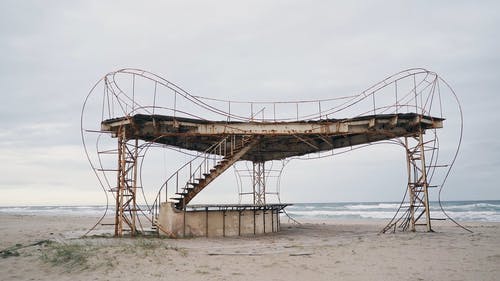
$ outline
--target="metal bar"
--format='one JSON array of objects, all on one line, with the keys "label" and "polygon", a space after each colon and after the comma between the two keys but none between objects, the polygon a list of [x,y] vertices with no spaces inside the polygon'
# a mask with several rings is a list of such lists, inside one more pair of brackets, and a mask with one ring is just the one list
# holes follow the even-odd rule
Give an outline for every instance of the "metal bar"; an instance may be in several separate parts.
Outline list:
[{"label": "metal bar", "polygon": [[121,216],[120,209],[121,211],[121,206],[120,202],[121,198],[120,194],[121,194],[122,183],[121,176],[122,157],[123,153],[122,145],[123,141],[123,136],[121,133],[121,129],[119,129],[118,138],[118,162],[117,183],[118,183],[116,193],[115,200],[116,198],[115,211],[115,237],[117,237],[121,236]]},{"label": "metal bar", "polygon": [[412,188],[411,183],[412,181],[411,176],[412,176],[411,169],[412,162],[411,157],[412,159],[412,154],[408,147],[409,147],[408,138],[409,137],[405,137],[405,143],[406,153],[407,165],[408,183],[407,187],[408,189],[410,205],[409,209],[410,215],[410,219],[411,231],[415,231],[415,220],[414,207],[415,195]]},{"label": "metal bar", "polygon": [[135,74],[132,75],[133,79],[132,92],[132,113],[135,109]]},{"label": "metal bar", "polygon": [[265,214],[266,216],[265,209],[265,205],[264,208],[262,212],[263,214],[263,232],[266,233],[266,225]]},{"label": "metal bar", "polygon": [[373,107],[373,114],[376,115],[376,107],[375,96],[375,92],[372,92],[371,95],[372,95]]},{"label": "metal bar", "polygon": [[256,211],[254,207],[253,212],[253,230],[255,236],[256,233]]},{"label": "metal bar", "polygon": [[133,171],[133,181],[132,192],[133,196],[132,201],[132,231],[130,235],[135,236],[137,231],[136,227],[137,215],[137,204],[136,200],[137,182],[137,177],[138,173],[137,169],[138,149],[138,140],[136,137],[134,144],[134,153],[133,158],[134,156]]},{"label": "metal bar", "polygon": [[322,101],[318,101],[319,113],[319,119],[321,120],[322,115],[321,102]]},{"label": "metal bar", "polygon": [[418,112],[418,100],[417,96],[416,81],[416,76],[417,75],[413,74],[413,79],[414,85],[413,90],[414,90],[415,106],[415,112]]},{"label": "metal bar", "polygon": [[178,91],[174,91],[174,110],[173,114],[175,119],[176,115],[176,110],[177,112],[176,108],[177,92]]},{"label": "metal bar", "polygon": [[206,237],[210,236],[209,235],[209,218],[208,207],[205,208],[206,216],[206,223],[205,227],[206,229]]},{"label": "metal bar", "polygon": [[183,211],[183,237],[186,237],[186,209],[184,206]]},{"label": "metal bar", "polygon": [[153,106],[152,112],[154,116],[154,112],[156,107],[156,102],[157,86],[157,81],[155,81],[154,88]]},{"label": "metal bar", "polygon": [[240,211],[242,210],[238,211],[238,236],[241,236],[241,219],[242,211]]},{"label": "metal bar", "polygon": [[419,136],[420,140],[419,142],[421,154],[421,166],[422,180],[424,192],[424,201],[426,217],[427,230],[428,232],[432,231],[431,225],[430,212],[428,196],[428,187],[426,167],[424,146],[423,141],[423,133],[421,128]]},{"label": "metal bar", "polygon": [[396,107],[396,114],[398,114],[399,105],[398,102],[398,96],[397,85],[397,81],[396,79],[394,83],[395,85],[395,95],[396,99],[395,103]]},{"label": "metal bar", "polygon": [[271,230],[272,232],[276,232],[274,230],[274,209],[271,209],[271,227],[272,225]]},{"label": "metal bar", "polygon": [[226,210],[223,210],[223,215],[222,213],[223,221],[223,237],[225,237],[225,224]]},{"label": "metal bar", "polygon": [[280,230],[280,225],[281,227],[280,222],[280,212],[281,211],[277,210],[277,232],[281,231]]}]

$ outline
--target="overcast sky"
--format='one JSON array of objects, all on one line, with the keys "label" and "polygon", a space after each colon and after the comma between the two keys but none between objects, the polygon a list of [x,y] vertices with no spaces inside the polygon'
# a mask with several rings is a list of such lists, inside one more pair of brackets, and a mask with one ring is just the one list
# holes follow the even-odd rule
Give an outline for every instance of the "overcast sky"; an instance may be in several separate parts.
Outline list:
[{"label": "overcast sky", "polygon": [[[86,160],[80,140],[80,110],[86,95],[95,82],[108,72],[125,67],[141,68],[163,76],[195,95],[230,99],[279,100],[316,99],[355,94],[389,75],[410,67],[423,67],[438,73],[452,85],[462,102],[465,121],[464,141],[461,153],[443,195],[445,200],[499,199],[500,146],[498,129],[500,100],[498,93],[500,73],[500,5],[498,1],[154,1],[10,1],[2,0],[0,4],[0,121],[0,205],[67,204],[104,203],[103,194]],[[405,157],[400,148],[372,148],[317,161],[292,161],[285,170],[281,189],[283,202],[370,201],[398,201],[406,187]],[[236,188],[226,186],[200,194],[200,200],[234,202]]]}]

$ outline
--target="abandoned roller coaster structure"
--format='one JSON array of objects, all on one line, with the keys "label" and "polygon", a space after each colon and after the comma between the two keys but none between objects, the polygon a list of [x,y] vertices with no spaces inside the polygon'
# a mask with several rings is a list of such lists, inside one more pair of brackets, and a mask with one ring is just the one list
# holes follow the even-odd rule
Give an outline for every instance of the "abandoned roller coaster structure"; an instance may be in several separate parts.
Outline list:
[{"label": "abandoned roller coaster structure", "polygon": [[[134,236],[149,230],[174,237],[198,235],[237,235],[278,231],[280,214],[286,206],[279,198],[279,179],[286,163],[291,159],[311,159],[332,156],[377,143],[388,143],[402,146],[406,154],[407,179],[404,197],[393,218],[382,231],[415,231],[421,227],[426,231],[432,231],[429,192],[431,188],[442,189],[457,155],[462,133],[462,116],[457,97],[448,83],[435,73],[424,69],[409,69],[390,76],[358,94],[327,99],[313,100],[268,102],[264,101],[237,101],[192,95],[175,84],[147,71],[136,69],[122,69],[107,74],[95,84],[86,98],[82,111],[81,128],[84,147],[93,170],[106,194],[111,194],[114,201],[114,233],[117,238],[126,235]],[[197,195],[231,167],[236,167],[238,163],[244,163],[243,168],[235,168],[240,199],[238,204],[204,205],[189,204]],[[456,102],[460,118],[456,149],[443,163],[439,154],[438,132],[445,127],[445,97]],[[153,182],[144,167],[145,160],[157,151],[175,150],[189,160],[168,174],[160,168],[157,183]],[[272,191],[268,181],[276,176],[278,187]],[[251,185],[246,188],[240,179],[247,176]],[[270,203],[268,198],[277,194],[277,202]],[[213,222],[219,219],[214,212],[221,212],[221,222]],[[243,203],[245,198],[251,202]]]}]

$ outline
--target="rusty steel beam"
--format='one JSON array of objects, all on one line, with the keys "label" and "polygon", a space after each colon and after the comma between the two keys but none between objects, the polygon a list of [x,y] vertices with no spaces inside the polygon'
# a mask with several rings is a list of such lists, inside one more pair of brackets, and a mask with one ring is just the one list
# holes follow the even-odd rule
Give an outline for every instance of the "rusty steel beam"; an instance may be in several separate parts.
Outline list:
[{"label": "rusty steel beam", "polygon": [[101,125],[103,131],[111,131],[115,137],[119,127],[126,127],[127,137],[131,139],[136,138],[149,142],[154,142],[189,150],[203,152],[225,135],[231,135],[238,139],[254,135],[261,136],[259,144],[250,150],[241,160],[256,161],[262,161],[277,160],[345,147],[401,137],[415,136],[419,133],[420,127],[424,131],[428,129],[442,128],[444,119],[410,113],[403,114],[390,114],[366,116],[347,119],[333,119],[317,121],[279,122],[236,122],[212,121],[155,115],[138,115],[107,120],[103,121]]}]

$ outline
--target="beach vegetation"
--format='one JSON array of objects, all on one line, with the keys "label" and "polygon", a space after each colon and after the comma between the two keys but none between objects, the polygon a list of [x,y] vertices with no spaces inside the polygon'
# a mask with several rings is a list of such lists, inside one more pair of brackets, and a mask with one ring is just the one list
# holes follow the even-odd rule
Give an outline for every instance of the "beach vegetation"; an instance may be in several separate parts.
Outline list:
[{"label": "beach vegetation", "polygon": [[67,271],[80,270],[88,269],[90,266],[89,262],[89,258],[96,253],[88,245],[72,243],[60,243],[54,242],[47,245],[41,255],[41,260],[53,266],[63,266]]},{"label": "beach vegetation", "polygon": [[[31,244],[25,245],[18,243],[13,246],[10,247],[2,250],[0,250],[0,256],[3,258],[13,257],[17,257],[20,256],[19,250],[30,247],[42,245],[47,244],[53,242],[49,240],[42,240]],[[28,251],[28,253],[24,253],[24,255],[30,256],[31,255]]]},{"label": "beach vegetation", "polygon": [[156,243],[150,239],[137,239],[136,243],[135,243],[137,247],[138,247],[144,250],[153,250],[157,248],[157,243]]},{"label": "beach vegetation", "polygon": [[181,256],[185,257],[189,254],[188,253],[187,249],[178,247],[178,246],[166,244],[165,249],[170,250],[172,250],[179,253]]},{"label": "beach vegetation", "polygon": [[1,256],[2,258],[15,257],[20,255],[18,251],[13,249],[8,249],[1,251]]}]

